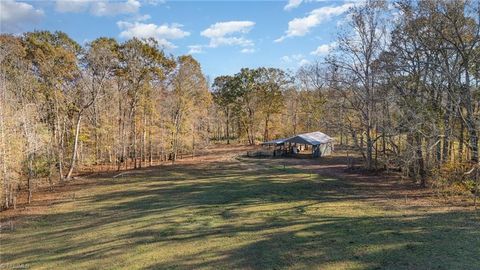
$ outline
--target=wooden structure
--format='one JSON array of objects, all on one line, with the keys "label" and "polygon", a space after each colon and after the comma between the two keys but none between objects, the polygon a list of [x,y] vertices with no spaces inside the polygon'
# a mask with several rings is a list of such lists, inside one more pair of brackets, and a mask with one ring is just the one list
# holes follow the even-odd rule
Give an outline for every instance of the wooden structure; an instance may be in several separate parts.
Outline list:
[{"label": "wooden structure", "polygon": [[262,146],[270,151],[272,156],[310,156],[314,158],[330,155],[334,149],[334,139],[321,132],[317,131],[317,132],[306,133],[293,136],[293,137],[278,139],[262,143]]}]

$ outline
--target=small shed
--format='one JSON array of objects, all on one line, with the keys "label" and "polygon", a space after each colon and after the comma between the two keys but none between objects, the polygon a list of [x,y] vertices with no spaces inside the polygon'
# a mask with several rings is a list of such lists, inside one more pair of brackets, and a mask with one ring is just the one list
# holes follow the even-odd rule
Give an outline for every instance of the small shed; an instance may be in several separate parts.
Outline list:
[{"label": "small shed", "polygon": [[274,157],[283,155],[285,143],[289,138],[282,138],[274,140],[263,142],[261,145],[270,149],[273,148],[272,154]]}]

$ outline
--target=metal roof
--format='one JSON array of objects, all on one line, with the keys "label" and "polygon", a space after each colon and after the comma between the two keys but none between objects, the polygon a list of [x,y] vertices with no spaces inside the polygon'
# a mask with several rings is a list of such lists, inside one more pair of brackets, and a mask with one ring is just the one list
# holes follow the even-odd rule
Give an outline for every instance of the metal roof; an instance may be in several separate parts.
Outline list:
[{"label": "metal roof", "polygon": [[306,133],[287,138],[284,138],[263,142],[262,145],[275,145],[282,144],[286,142],[294,143],[298,143],[312,145],[316,145],[328,143],[334,140],[332,138],[325,134],[321,132],[317,131],[317,132]]},{"label": "metal roof", "polygon": [[290,138],[280,138],[282,139],[270,140],[272,141],[263,142],[262,145],[275,145],[282,144],[287,140]]},{"label": "metal roof", "polygon": [[311,145],[316,145],[328,143],[334,140],[332,138],[325,134],[321,132],[317,131],[318,132],[314,132],[302,134],[297,135],[286,140],[285,142],[296,143],[306,144]]}]

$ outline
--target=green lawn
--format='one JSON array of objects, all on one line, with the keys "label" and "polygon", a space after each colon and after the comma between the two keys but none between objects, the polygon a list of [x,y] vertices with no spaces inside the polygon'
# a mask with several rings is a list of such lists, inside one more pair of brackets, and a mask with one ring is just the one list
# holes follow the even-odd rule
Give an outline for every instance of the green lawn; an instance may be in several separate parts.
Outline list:
[{"label": "green lawn", "polygon": [[313,174],[300,168],[283,168],[281,161],[261,160],[232,160],[226,161],[159,167],[133,173],[122,178],[88,179],[92,184],[77,192],[75,201],[68,199],[54,205],[43,215],[29,217],[12,231],[4,230],[1,237],[1,262],[0,269],[19,266],[31,269],[450,269],[480,269],[480,227],[473,211],[428,205],[402,204],[402,200],[388,200],[374,188],[370,193],[358,188],[354,181]]}]

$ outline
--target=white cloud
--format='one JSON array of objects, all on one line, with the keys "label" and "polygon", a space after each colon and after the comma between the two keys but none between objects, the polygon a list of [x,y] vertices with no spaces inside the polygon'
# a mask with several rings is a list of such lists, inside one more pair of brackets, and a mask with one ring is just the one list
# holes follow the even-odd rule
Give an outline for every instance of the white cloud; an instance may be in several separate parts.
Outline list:
[{"label": "white cloud", "polygon": [[151,19],[151,16],[147,14],[143,15],[140,15],[136,16],[132,19],[135,19],[133,20],[139,22],[143,21],[147,21],[147,20]]},{"label": "white cloud", "polygon": [[275,42],[280,42],[289,37],[299,36],[303,36],[309,33],[310,29],[318,25],[334,16],[337,16],[345,12],[355,4],[347,3],[339,6],[331,6],[323,7],[316,9],[312,10],[307,16],[300,18],[296,18],[292,20],[288,23],[288,29],[283,36],[275,40]]},{"label": "white cloud", "polygon": [[308,60],[307,60],[303,54],[294,54],[292,55],[288,55],[281,57],[281,61],[285,63],[287,67],[299,67],[312,63]]},{"label": "white cloud", "polygon": [[296,54],[288,56],[284,56],[280,59],[284,62],[287,63],[298,62],[305,58],[304,57],[302,54]]},{"label": "white cloud", "polygon": [[141,6],[140,0],[113,1],[105,0],[56,0],[56,9],[58,12],[67,13],[67,12],[78,13],[88,11],[93,15],[98,16],[113,16],[121,14],[128,14],[137,13]]},{"label": "white cloud", "polygon": [[286,6],[284,6],[284,10],[290,10],[298,7],[303,1],[304,0],[289,0]]},{"label": "white cloud", "polygon": [[219,22],[212,25],[208,28],[201,32],[201,35],[207,37],[211,38],[216,37],[222,37],[229,34],[237,32],[244,33],[248,33],[255,24],[254,22],[248,21],[230,21],[228,22]]},{"label": "white cloud", "polygon": [[331,50],[337,46],[338,45],[334,42],[333,42],[329,44],[324,44],[317,47],[316,50],[313,51],[309,54],[319,56],[328,54]]},{"label": "white cloud", "polygon": [[157,25],[152,23],[148,24],[139,22],[130,22],[120,21],[116,23],[121,30],[120,37],[128,39],[133,37],[142,38],[153,38],[158,41],[160,45],[166,48],[172,49],[177,47],[169,41],[175,39],[180,39],[190,35],[190,33],[181,29],[182,25],[178,24],[169,24]]},{"label": "white cloud", "polygon": [[302,59],[299,63],[298,65],[301,67],[302,66],[303,66],[307,65],[311,63],[310,61],[306,59]]},{"label": "white cloud", "polygon": [[189,49],[188,54],[197,54],[205,52],[203,50],[203,46],[201,45],[192,45],[188,46]]},{"label": "white cloud", "polygon": [[163,4],[167,1],[165,0],[146,0],[147,3],[151,5],[156,6],[159,4]]},{"label": "white cloud", "polygon": [[25,24],[33,24],[39,22],[44,15],[43,10],[39,9],[35,9],[32,5],[22,2],[17,2],[14,0],[0,0],[0,32],[20,32]]},{"label": "white cloud", "polygon": [[288,2],[286,6],[284,6],[284,10],[291,10],[298,7],[303,3],[320,2],[359,2],[364,0],[288,0]]},{"label": "white cloud", "polygon": [[250,54],[250,53],[254,53],[255,51],[255,49],[251,48],[245,48],[241,50],[241,53]]},{"label": "white cloud", "polygon": [[254,42],[250,40],[243,37],[219,37],[217,38],[212,38],[210,41],[209,47],[214,48],[224,45],[229,46],[234,46],[236,45],[244,47],[254,46]]},{"label": "white cloud", "polygon": [[136,0],[127,0],[127,2],[114,2],[102,1],[98,1],[94,3],[91,9],[91,13],[96,16],[111,16],[119,14],[125,14],[134,13],[138,12],[138,11],[141,6],[140,2]]},{"label": "white cloud", "polygon": [[70,12],[77,13],[81,12],[85,12],[89,7],[92,2],[92,0],[57,0],[56,3],[55,9],[59,12],[65,13]]},{"label": "white cloud", "polygon": [[227,22],[219,22],[212,25],[208,28],[202,31],[201,35],[210,39],[209,47],[215,48],[220,46],[225,45],[229,46],[234,45],[245,47],[253,46],[254,42],[242,36],[247,33],[252,29],[256,22],[248,21],[229,21]]}]

